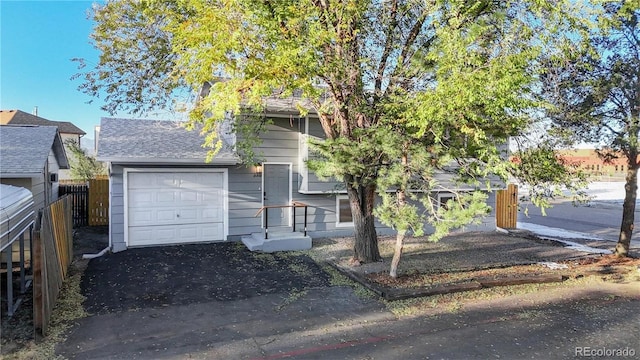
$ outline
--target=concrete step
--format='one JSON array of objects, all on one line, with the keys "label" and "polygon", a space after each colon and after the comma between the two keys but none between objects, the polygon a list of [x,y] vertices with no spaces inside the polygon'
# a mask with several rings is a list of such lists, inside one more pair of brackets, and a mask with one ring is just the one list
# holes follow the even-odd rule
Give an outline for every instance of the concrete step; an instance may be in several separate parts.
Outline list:
[{"label": "concrete step", "polygon": [[269,238],[265,239],[263,233],[254,233],[242,237],[241,240],[250,251],[274,252],[279,251],[294,251],[311,249],[312,243],[311,237],[302,235],[304,233],[294,232],[290,231],[279,231],[275,232],[269,231]]},{"label": "concrete step", "polygon": [[246,235],[241,237],[241,240],[250,251],[262,251],[263,241],[264,240],[256,238],[251,235]]}]

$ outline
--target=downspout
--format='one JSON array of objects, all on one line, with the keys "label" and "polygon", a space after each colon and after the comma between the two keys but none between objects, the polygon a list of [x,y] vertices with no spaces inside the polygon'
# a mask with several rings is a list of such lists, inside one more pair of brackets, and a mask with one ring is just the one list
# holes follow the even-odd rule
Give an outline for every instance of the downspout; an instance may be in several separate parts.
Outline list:
[{"label": "downspout", "polygon": [[102,256],[110,250],[110,245],[99,252],[95,254],[83,254],[82,258],[85,259],[92,259],[97,258]]}]

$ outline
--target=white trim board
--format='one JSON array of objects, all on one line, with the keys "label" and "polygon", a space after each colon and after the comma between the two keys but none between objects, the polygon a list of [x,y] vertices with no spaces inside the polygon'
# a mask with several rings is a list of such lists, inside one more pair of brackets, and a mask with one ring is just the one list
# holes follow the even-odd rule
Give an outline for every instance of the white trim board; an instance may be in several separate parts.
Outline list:
[{"label": "white trim board", "polygon": [[223,173],[223,235],[225,242],[229,234],[229,201],[228,178],[228,169],[224,168],[217,168],[213,169],[209,168],[129,168],[125,167],[123,170],[123,191],[124,237],[124,242],[126,247],[129,248],[129,218],[128,179],[129,173],[215,173]]}]

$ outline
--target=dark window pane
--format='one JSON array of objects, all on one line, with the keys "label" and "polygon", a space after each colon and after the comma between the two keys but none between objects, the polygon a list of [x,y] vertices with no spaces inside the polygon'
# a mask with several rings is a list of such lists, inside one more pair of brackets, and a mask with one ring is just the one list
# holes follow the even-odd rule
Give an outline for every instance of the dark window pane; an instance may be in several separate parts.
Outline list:
[{"label": "dark window pane", "polygon": [[349,223],[353,221],[350,206],[349,200],[345,198],[338,199],[339,203],[339,207],[338,222],[341,223]]}]

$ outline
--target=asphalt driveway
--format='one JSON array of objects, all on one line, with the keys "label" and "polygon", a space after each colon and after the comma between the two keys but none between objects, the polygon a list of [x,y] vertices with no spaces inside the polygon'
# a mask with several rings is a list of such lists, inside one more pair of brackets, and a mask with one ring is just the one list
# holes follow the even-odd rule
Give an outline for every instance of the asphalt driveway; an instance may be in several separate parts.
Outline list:
[{"label": "asphalt driveway", "polygon": [[86,299],[84,305],[89,314],[100,314],[216,301],[223,302],[250,298],[267,294],[289,293],[310,288],[328,287],[330,278],[313,260],[304,255],[254,253],[247,250],[243,243],[225,243],[138,248],[97,258],[90,261],[82,280],[82,292]]},{"label": "asphalt driveway", "polygon": [[[390,320],[395,319],[378,300],[359,298],[349,286],[331,286],[329,275],[307,255],[296,253],[281,253],[267,254],[250,252],[240,243],[224,243],[154,247],[133,249],[92,259],[85,270],[81,282],[81,292],[86,298],[83,305],[89,316],[77,320],[66,336],[66,340],[56,346],[56,354],[68,359],[146,359],[221,358],[254,357],[261,354],[252,339],[269,338],[313,328],[334,327],[336,323],[344,325]],[[106,234],[87,228],[80,229],[77,250],[84,253],[97,253],[106,243]]]}]

